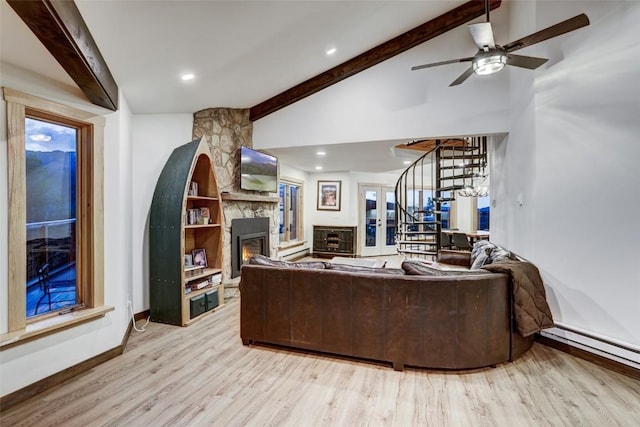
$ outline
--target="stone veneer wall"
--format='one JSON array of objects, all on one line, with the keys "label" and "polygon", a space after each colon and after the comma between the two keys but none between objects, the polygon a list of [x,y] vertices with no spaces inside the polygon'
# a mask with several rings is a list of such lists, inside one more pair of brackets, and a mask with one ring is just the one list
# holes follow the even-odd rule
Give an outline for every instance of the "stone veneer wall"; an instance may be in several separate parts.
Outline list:
[{"label": "stone veneer wall", "polygon": [[[207,136],[219,188],[221,192],[238,193],[245,193],[240,188],[240,175],[239,171],[241,146],[252,148],[252,123],[249,119],[249,109],[215,108],[210,108],[194,113],[193,134],[194,139],[203,136]],[[270,218],[270,257],[276,256],[279,237],[278,204],[252,201],[237,201],[223,200],[224,228],[223,269],[223,280],[226,285],[236,283],[239,279],[231,279],[231,219],[242,218],[265,217]],[[255,195],[255,192],[245,192],[249,195]]]}]

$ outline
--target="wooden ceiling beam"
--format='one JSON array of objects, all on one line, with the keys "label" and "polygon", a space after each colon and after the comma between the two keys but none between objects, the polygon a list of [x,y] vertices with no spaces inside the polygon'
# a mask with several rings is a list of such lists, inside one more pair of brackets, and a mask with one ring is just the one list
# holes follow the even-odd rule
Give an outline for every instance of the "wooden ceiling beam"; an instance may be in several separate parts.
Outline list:
[{"label": "wooden ceiling beam", "polygon": [[[250,108],[250,120],[255,121],[330,86],[427,41],[437,36],[445,33],[469,21],[485,14],[485,0],[472,0],[373,48],[341,64],[334,67]],[[501,0],[490,0],[490,10],[497,9],[501,4]]]},{"label": "wooden ceiling beam", "polygon": [[81,89],[92,103],[114,111],[118,110],[118,87],[88,28],[77,7],[73,1],[49,0],[6,0],[9,4],[49,51]]}]

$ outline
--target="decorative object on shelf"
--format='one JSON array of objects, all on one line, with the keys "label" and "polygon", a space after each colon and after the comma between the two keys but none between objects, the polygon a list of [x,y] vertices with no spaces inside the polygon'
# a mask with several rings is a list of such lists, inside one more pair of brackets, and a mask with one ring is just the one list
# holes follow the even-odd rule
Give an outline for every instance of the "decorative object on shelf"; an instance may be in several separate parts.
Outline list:
[{"label": "decorative object on shelf", "polygon": [[185,268],[192,267],[193,267],[193,259],[192,254],[185,254],[184,257],[184,264]]},{"label": "decorative object on shelf", "polygon": [[321,210],[340,211],[341,193],[341,181],[318,181],[317,210]]},{"label": "decorative object on shelf", "polygon": [[206,253],[205,249],[194,249],[193,251],[192,249],[193,262],[195,266],[203,267],[207,267],[207,262]]}]

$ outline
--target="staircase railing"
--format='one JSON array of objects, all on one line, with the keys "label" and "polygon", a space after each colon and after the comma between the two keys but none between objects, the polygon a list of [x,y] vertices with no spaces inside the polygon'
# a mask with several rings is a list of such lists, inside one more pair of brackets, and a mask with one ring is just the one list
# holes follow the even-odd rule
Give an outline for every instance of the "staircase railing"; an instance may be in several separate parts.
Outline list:
[{"label": "staircase railing", "polygon": [[[438,151],[438,142],[434,147],[412,163],[400,176],[395,186],[396,244],[398,252],[409,254],[413,256],[425,258],[435,255],[439,246],[439,239],[440,225],[437,218],[433,216],[438,208],[434,206],[426,209],[423,197],[416,197],[432,190],[434,177],[425,175],[425,163],[433,165],[435,156]],[[412,212],[408,211],[411,198]],[[431,166],[432,173],[436,168]]]}]

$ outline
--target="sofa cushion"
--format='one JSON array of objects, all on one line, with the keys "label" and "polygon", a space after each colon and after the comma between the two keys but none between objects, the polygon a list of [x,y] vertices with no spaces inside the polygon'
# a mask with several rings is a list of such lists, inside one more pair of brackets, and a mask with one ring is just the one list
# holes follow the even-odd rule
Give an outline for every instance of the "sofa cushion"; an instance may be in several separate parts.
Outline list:
[{"label": "sofa cushion", "polygon": [[489,272],[483,270],[470,270],[464,267],[445,264],[435,262],[430,264],[419,260],[408,259],[402,262],[402,268],[406,273],[408,275],[442,276],[471,275],[485,274]]},{"label": "sofa cushion", "polygon": [[437,256],[437,262],[449,265],[456,266],[460,266],[464,267],[468,269],[471,264],[471,254],[469,251],[447,250],[439,250]]},{"label": "sofa cushion", "polygon": [[394,275],[404,275],[405,273],[404,269],[388,268],[378,268],[362,266],[356,266],[341,264],[336,264],[328,262],[326,265],[326,269],[331,270],[351,272],[366,273],[371,274]]},{"label": "sofa cushion", "polygon": [[315,269],[326,269],[326,264],[321,261],[297,262],[290,262],[272,259],[263,255],[255,255],[248,260],[248,264],[268,266],[282,268],[292,268]]}]

